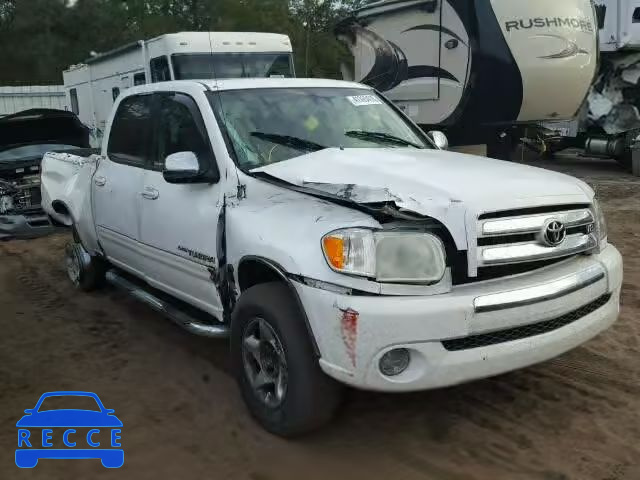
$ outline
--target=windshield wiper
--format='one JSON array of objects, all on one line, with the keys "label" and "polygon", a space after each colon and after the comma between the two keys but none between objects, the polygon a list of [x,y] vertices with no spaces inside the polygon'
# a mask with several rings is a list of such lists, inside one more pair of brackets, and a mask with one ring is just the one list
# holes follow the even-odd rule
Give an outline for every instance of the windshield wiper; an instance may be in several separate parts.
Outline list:
[{"label": "windshield wiper", "polygon": [[394,135],[388,133],[356,130],[354,130],[345,132],[345,135],[349,137],[372,141],[378,143],[383,143],[415,147],[413,148],[424,149],[425,147],[418,144]]},{"label": "windshield wiper", "polygon": [[250,133],[251,136],[269,141],[278,144],[300,150],[313,151],[317,151],[327,149],[328,147],[318,144],[314,142],[297,137],[277,134],[276,134],[255,131]]}]

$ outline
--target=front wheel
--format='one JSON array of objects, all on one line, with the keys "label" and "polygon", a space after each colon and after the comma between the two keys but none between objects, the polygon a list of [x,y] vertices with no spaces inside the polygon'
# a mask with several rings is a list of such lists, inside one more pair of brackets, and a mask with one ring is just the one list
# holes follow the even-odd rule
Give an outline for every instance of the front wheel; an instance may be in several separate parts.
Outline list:
[{"label": "front wheel", "polygon": [[234,370],[244,399],[253,417],[268,431],[277,435],[289,437],[309,432],[327,423],[332,417],[340,402],[341,387],[321,371],[301,312],[287,286],[281,283],[268,283],[254,286],[242,294],[234,311],[232,320],[231,345]]}]

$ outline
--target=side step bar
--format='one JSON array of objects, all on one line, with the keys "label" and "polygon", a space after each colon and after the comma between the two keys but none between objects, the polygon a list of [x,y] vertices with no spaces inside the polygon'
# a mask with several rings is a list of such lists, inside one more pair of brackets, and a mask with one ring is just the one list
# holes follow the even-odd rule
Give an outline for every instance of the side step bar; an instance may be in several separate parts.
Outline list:
[{"label": "side step bar", "polygon": [[212,338],[228,338],[230,334],[230,330],[228,326],[222,325],[214,325],[202,323],[164,300],[157,297],[120,275],[115,270],[109,270],[106,274],[106,278],[107,282],[125,291],[138,300],[143,302],[155,310],[166,316],[175,323],[189,332],[196,335]]}]

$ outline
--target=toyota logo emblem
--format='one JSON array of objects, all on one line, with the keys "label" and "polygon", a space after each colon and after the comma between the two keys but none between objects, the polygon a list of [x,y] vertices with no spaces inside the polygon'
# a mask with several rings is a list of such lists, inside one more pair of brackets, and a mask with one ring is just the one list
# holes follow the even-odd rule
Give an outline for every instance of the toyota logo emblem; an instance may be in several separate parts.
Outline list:
[{"label": "toyota logo emblem", "polygon": [[555,220],[549,220],[545,225],[543,229],[542,236],[543,243],[547,246],[551,247],[555,247],[561,244],[565,240],[566,236],[566,228],[564,224],[559,221]]}]

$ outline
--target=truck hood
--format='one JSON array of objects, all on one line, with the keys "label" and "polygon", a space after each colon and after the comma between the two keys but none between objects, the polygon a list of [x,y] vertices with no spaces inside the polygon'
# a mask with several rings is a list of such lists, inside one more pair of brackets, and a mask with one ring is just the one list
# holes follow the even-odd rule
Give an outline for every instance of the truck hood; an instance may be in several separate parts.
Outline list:
[{"label": "truck hood", "polygon": [[255,169],[296,185],[326,192],[357,203],[395,202],[397,206],[425,215],[432,215],[435,208],[448,208],[453,204],[464,204],[468,210],[479,214],[488,211],[557,204],[590,202],[593,194],[586,184],[570,176],[533,167],[475,156],[437,150],[391,149],[335,149],[327,149]]}]

